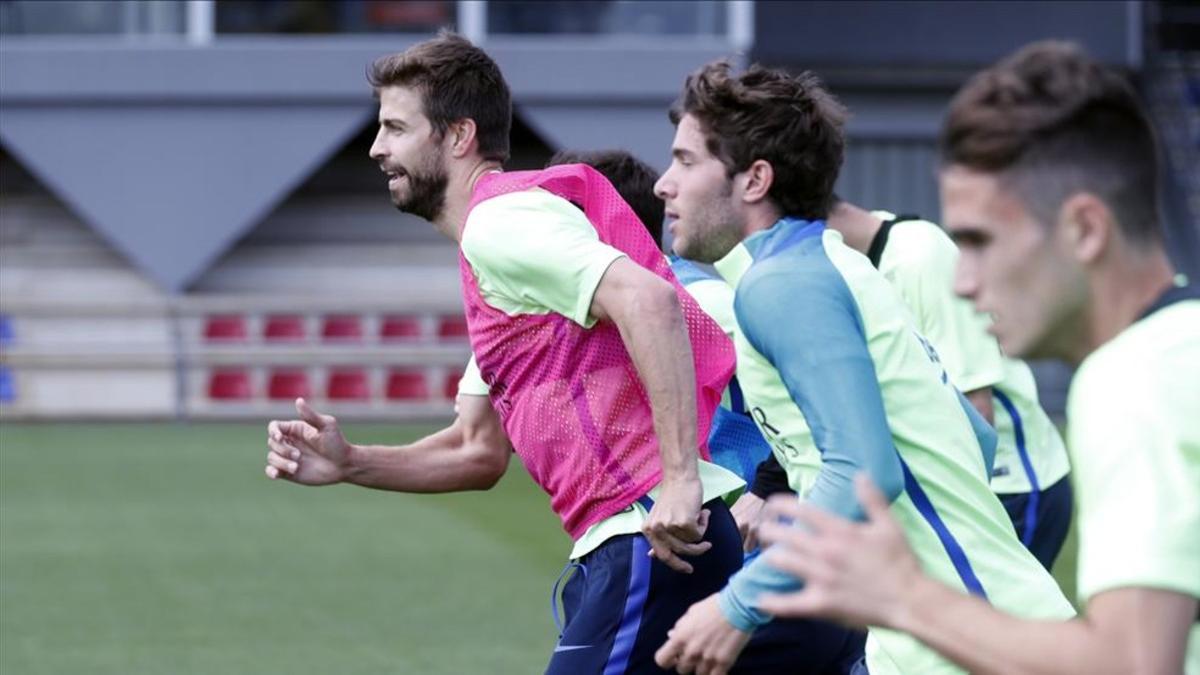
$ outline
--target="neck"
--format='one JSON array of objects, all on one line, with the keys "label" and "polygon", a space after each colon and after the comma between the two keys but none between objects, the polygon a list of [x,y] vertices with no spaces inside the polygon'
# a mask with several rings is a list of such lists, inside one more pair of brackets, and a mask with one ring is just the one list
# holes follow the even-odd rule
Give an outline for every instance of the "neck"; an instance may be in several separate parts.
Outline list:
[{"label": "neck", "polygon": [[1162,293],[1166,292],[1174,283],[1174,269],[1162,248],[1154,245],[1149,251],[1128,250],[1122,255],[1115,255],[1109,264],[1100,266],[1089,274],[1090,296],[1084,319],[1086,333],[1078,343],[1079,347],[1070,355],[1073,362],[1078,363],[1090,353],[1115,337],[1137,321]]},{"label": "neck", "polygon": [[766,204],[759,204],[758,207],[748,212],[743,228],[742,238],[745,239],[756,233],[770,228],[783,217],[780,210],[772,205]]},{"label": "neck", "polygon": [[874,238],[882,226],[883,221],[864,209],[844,201],[839,201],[832,208],[827,219],[827,226],[841,233],[844,241],[847,245],[861,253],[866,254]]},{"label": "neck", "polygon": [[485,174],[503,170],[499,161],[481,159],[476,162],[457,171],[452,170],[447,187],[446,202],[441,214],[433,223],[436,229],[444,235],[458,243],[461,238],[461,232],[476,183]]}]

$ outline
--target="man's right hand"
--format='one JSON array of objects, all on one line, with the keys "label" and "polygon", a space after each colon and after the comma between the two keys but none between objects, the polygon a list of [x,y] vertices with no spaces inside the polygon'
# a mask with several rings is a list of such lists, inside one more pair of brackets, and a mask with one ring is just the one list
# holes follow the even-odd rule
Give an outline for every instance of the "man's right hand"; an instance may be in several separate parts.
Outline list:
[{"label": "man's right hand", "polygon": [[276,479],[280,478],[304,485],[325,485],[340,482],[346,477],[351,447],[341,432],[335,417],[315,412],[303,398],[296,400],[296,407],[301,420],[273,421],[268,424],[268,452],[265,472],[268,478]]},{"label": "man's right hand", "polygon": [[708,525],[709,511],[701,508],[702,487],[698,479],[673,482],[664,478],[658,497],[650,511],[642,530],[651,546],[650,555],[678,572],[689,574],[693,572],[693,567],[679,556],[697,556],[712,548],[712,542],[702,540]]},{"label": "man's right hand", "polygon": [[741,495],[732,508],[731,512],[736,522],[742,538],[744,552],[749,553],[759,548],[758,530],[762,515],[764,500],[748,491]]}]

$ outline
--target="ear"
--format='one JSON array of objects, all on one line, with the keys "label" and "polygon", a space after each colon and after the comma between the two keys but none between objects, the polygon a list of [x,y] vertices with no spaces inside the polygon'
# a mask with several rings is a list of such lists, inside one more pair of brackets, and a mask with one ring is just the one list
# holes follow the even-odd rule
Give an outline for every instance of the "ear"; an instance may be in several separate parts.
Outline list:
[{"label": "ear", "polygon": [[1060,230],[1066,239],[1065,243],[1076,259],[1085,264],[1092,263],[1102,257],[1111,245],[1113,237],[1118,236],[1118,224],[1111,210],[1103,201],[1093,194],[1082,191],[1071,196],[1062,203],[1059,214],[1059,224]]},{"label": "ear", "polygon": [[451,155],[456,158],[462,158],[471,152],[475,146],[477,128],[474,119],[464,118],[452,122],[447,129],[446,136],[449,143]]},{"label": "ear", "polygon": [[755,161],[739,176],[745,181],[745,185],[742,196],[743,202],[754,203],[760,202],[768,197],[774,178],[773,166],[765,160],[760,159]]}]

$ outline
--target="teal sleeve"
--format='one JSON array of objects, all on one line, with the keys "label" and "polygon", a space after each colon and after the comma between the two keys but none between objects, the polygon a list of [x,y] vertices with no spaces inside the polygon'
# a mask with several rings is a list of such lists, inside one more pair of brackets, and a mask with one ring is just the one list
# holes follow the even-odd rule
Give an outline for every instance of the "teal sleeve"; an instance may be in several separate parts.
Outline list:
[{"label": "teal sleeve", "polygon": [[998,443],[998,435],[996,431],[977,410],[962,393],[958,392],[959,401],[971,424],[981,450],[986,471],[985,476],[990,477],[994,468],[996,452]]},{"label": "teal sleeve", "polygon": [[[854,492],[853,477],[865,471],[891,501],[903,492],[903,474],[888,424],[882,397],[858,307],[843,278],[825,257],[814,262],[810,257],[802,268],[755,275],[742,281],[736,296],[735,311],[747,341],[777,369],[792,399],[805,417],[821,457],[821,469],[805,501],[847,519],[863,520],[864,514]],[[719,599],[724,615],[738,628],[745,631],[769,621],[769,617],[755,607],[762,594],[796,591],[803,582],[775,569],[761,556],[733,577]]]}]

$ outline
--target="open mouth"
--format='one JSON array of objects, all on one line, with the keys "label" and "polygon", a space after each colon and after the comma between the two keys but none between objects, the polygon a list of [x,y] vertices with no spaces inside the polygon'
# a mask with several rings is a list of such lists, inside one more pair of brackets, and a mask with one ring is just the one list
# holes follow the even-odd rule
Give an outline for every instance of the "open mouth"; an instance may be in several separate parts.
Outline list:
[{"label": "open mouth", "polygon": [[401,169],[395,170],[391,170],[383,169],[384,172],[387,178],[389,187],[395,187],[399,182],[403,178],[407,175],[405,171]]}]

